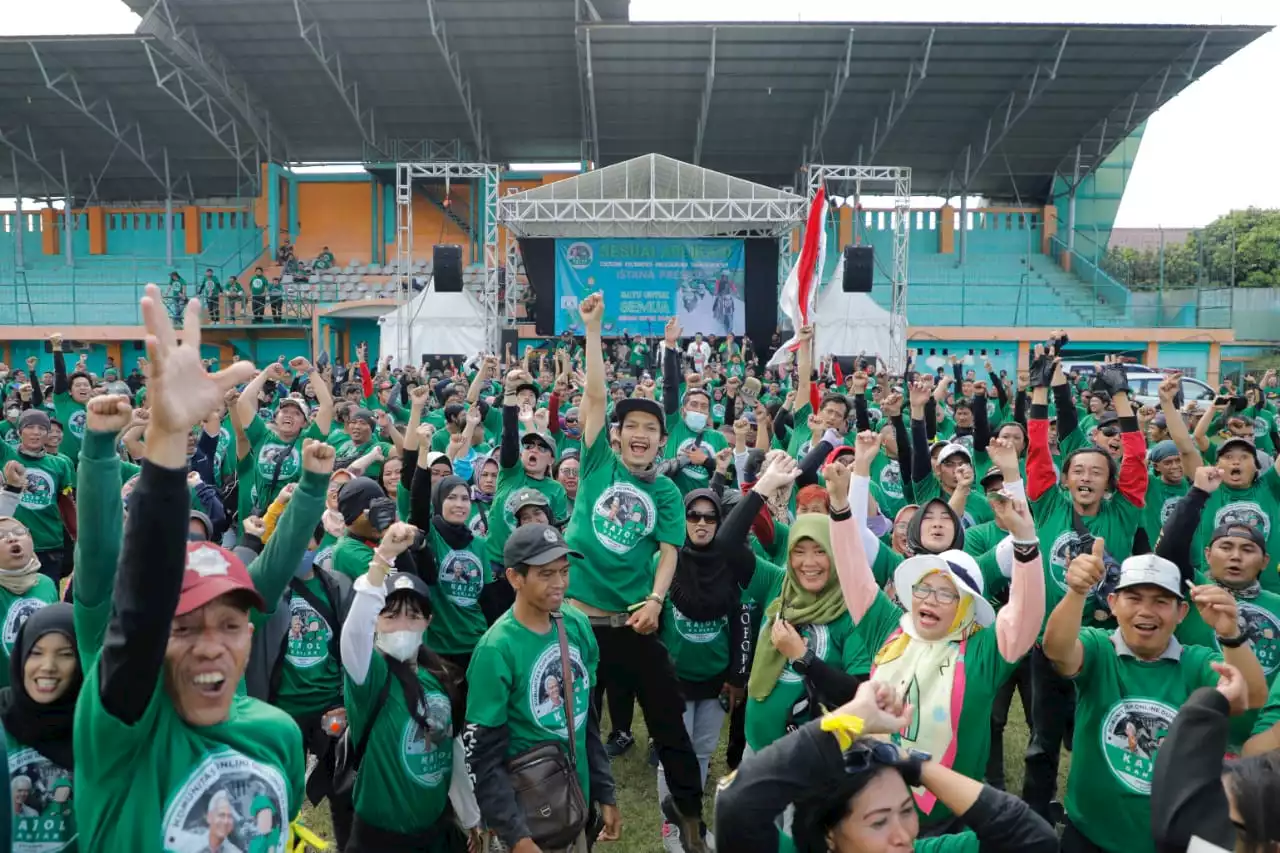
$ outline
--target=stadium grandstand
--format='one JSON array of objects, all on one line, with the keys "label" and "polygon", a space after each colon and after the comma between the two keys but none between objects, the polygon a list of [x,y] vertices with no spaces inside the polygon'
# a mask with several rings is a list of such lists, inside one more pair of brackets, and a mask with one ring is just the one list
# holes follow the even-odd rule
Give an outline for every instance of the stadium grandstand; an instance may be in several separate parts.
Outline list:
[{"label": "stadium grandstand", "polygon": [[[556,276],[543,244],[563,239],[736,238],[748,241],[745,329],[767,340],[777,323],[777,288],[799,245],[795,237],[816,179],[829,193],[827,277],[836,271],[840,247],[871,246],[875,257],[870,297],[906,324],[905,338],[920,357],[985,356],[1010,373],[1049,328],[1062,327],[1088,352],[1118,352],[1215,382],[1226,369],[1270,348],[1279,317],[1275,302],[1240,311],[1232,291],[1206,287],[1160,294],[1131,292],[1099,266],[1149,116],[1268,28],[1236,26],[881,24],[642,24],[629,22],[625,0],[127,0],[143,21],[132,36],[0,38],[0,196],[29,200],[0,217],[0,358],[18,364],[56,331],[83,350],[91,370],[132,361],[142,336],[137,302],[144,282],[181,279],[191,297],[208,270],[224,288],[204,344],[221,361],[353,351],[362,342],[387,355],[387,328],[422,330],[394,338],[400,359],[461,350],[462,344],[534,346],[560,332]],[[439,285],[433,247],[459,245],[466,308],[459,312]],[[270,293],[261,316],[225,292],[233,275],[248,293],[258,267]],[[512,164],[549,161],[577,164],[564,173],[521,171]],[[437,344],[444,325],[475,331]],[[324,164],[359,164],[343,173],[308,168]]]}]

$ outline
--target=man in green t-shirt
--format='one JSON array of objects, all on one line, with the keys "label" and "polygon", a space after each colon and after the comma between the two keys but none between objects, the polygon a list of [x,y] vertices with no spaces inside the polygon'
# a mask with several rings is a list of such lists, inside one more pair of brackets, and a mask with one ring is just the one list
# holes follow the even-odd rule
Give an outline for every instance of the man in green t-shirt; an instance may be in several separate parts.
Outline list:
[{"label": "man in green t-shirt", "polygon": [[252,309],[253,323],[262,323],[269,283],[263,272],[263,268],[259,266],[255,268],[254,274],[249,281],[249,287]]},{"label": "man in green t-shirt", "polygon": [[93,380],[86,371],[83,356],[74,370],[68,377],[62,347],[62,334],[50,335],[50,344],[54,359],[53,408],[52,417],[64,426],[63,441],[58,452],[65,454],[75,465],[79,458],[80,445],[84,437],[85,406],[93,393]]},{"label": "man in green t-shirt", "polygon": [[197,286],[197,297],[204,301],[211,323],[216,324],[220,322],[220,297],[223,291],[222,285],[211,269],[206,269],[204,276]]},{"label": "man in green t-shirt", "polygon": [[603,297],[595,292],[579,303],[579,315],[586,330],[586,385],[580,409],[583,451],[578,493],[565,538],[583,557],[573,559],[568,602],[588,617],[600,649],[601,683],[606,692],[635,692],[673,796],[663,802],[664,816],[677,827],[687,853],[706,853],[705,826],[701,820],[702,792],[701,770],[683,722],[684,705],[670,659],[655,633],[685,535],[684,506],[678,487],[667,478],[657,476],[655,461],[666,437],[663,406],[648,398],[625,398],[613,409],[619,452],[613,452],[605,420],[608,400],[602,339]]},{"label": "man in green t-shirt", "polygon": [[1065,805],[1068,821],[1062,849],[1090,849],[1118,853],[1153,853],[1150,796],[1157,751],[1181,705],[1196,688],[1217,684],[1214,664],[1224,661],[1238,669],[1248,688],[1249,706],[1260,707],[1268,695],[1264,673],[1238,624],[1236,602],[1228,591],[1215,585],[1190,586],[1190,596],[1203,620],[1216,632],[1223,654],[1202,646],[1182,646],[1172,635],[1189,610],[1179,566],[1153,553],[1129,557],[1123,562],[1115,589],[1108,598],[1119,627],[1109,632],[1095,628],[1080,628],[1090,593],[1106,576],[1103,539],[1095,539],[1091,551],[1074,557],[1066,570],[1067,590],[1047,621],[1043,641],[1044,653],[1059,674],[1074,681],[1077,698],[1071,768]]},{"label": "man in green t-shirt", "polygon": [[276,276],[270,282],[268,286],[268,294],[270,301],[273,323],[280,324],[283,319],[284,307],[283,309],[285,289],[280,276]]},{"label": "man in green t-shirt", "polygon": [[71,494],[75,484],[75,472],[68,459],[60,454],[49,454],[46,449],[46,441],[50,431],[50,420],[47,414],[37,409],[29,409],[21,414],[18,424],[19,443],[16,449],[0,442],[0,465],[15,460],[25,469],[26,483],[15,516],[30,532],[41,572],[57,583],[61,580],[66,556],[64,549],[65,529],[59,505],[60,499]]},{"label": "man in green t-shirt", "polygon": [[225,288],[229,318],[233,321],[244,313],[244,300],[245,294],[244,287],[239,281],[237,276],[233,274],[229,278]]},{"label": "man in green t-shirt", "polygon": [[187,299],[186,282],[176,270],[171,272],[167,285],[165,300],[168,306],[171,318],[175,325],[180,324]]},{"label": "man in green t-shirt", "polygon": [[[515,602],[480,639],[469,665],[465,744],[484,825],[496,833],[511,853],[539,850],[517,805],[506,768],[508,761],[539,743],[556,742],[572,756],[585,802],[598,805],[604,821],[603,842],[620,837],[621,824],[609,761],[600,739],[598,715],[590,712],[590,696],[596,680],[600,651],[587,618],[575,609],[562,607],[569,581],[569,559],[583,556],[570,550],[559,532],[549,525],[533,524],[520,528],[507,540],[503,555],[506,578],[515,591]],[[571,849],[585,849],[587,839],[580,837]],[[562,649],[567,649],[569,660],[565,662]]]}]

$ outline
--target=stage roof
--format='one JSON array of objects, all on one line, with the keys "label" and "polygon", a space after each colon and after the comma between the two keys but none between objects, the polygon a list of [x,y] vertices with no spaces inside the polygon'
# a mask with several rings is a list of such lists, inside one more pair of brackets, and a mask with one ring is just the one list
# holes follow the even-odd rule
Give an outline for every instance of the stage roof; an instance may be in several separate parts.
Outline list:
[{"label": "stage roof", "polygon": [[[1267,27],[901,24],[629,24],[624,0],[126,0],[144,18],[135,37],[0,38],[0,144],[17,151],[24,195],[60,194],[63,155],[74,196],[114,201],[164,198],[164,153],[175,196],[206,198],[250,192],[259,162],[428,160],[427,152],[500,162],[590,159],[603,166],[652,151],[771,186],[797,184],[799,166],[810,161],[911,166],[915,193],[976,193],[998,198],[1044,199],[1055,172],[1072,173],[1078,148],[1086,172],[1151,113],[1204,73],[1267,31]],[[13,189],[7,157],[0,156],[0,193]]]}]

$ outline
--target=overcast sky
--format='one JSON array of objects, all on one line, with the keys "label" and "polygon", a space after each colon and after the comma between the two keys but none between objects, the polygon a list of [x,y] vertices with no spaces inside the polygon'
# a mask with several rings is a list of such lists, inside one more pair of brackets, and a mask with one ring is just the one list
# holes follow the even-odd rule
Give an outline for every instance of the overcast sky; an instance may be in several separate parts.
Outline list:
[{"label": "overcast sky", "polygon": [[[1280,134],[1280,110],[1275,109],[1275,91],[1280,79],[1280,29],[1262,37],[1190,86],[1151,118],[1119,212],[1118,227],[1201,226],[1229,210],[1253,206],[1280,208],[1280,170],[1276,150]],[[893,21],[986,22],[1246,24],[1280,25],[1280,2],[1265,0],[1074,0],[1071,4],[1033,5],[1021,0],[994,0],[965,4],[949,0],[918,0],[890,5],[853,3],[848,0],[631,0],[631,18],[638,21],[873,21],[891,17]],[[0,35],[133,33],[139,19],[118,0],[43,0],[31,3],[11,1],[0,18]],[[852,5],[871,11],[870,15],[849,11]]]}]

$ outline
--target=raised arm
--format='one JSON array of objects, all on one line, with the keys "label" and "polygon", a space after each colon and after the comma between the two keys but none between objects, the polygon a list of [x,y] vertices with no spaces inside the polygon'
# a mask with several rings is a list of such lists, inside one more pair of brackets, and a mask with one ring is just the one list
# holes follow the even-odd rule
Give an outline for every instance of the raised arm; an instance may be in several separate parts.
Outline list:
[{"label": "raised arm", "polygon": [[340,643],[340,656],[347,675],[357,684],[363,684],[368,675],[370,662],[374,653],[375,630],[378,616],[385,605],[386,594],[385,583],[387,574],[393,571],[396,558],[411,545],[416,535],[416,528],[396,521],[384,531],[379,545],[375,548],[366,573],[357,579],[353,585],[354,596],[342,628]]},{"label": "raised arm", "polygon": [[61,334],[56,333],[50,336],[50,343],[53,357],[54,369],[54,377],[53,394],[69,393],[69,384],[62,347],[63,338]]},{"label": "raised arm", "polygon": [[[1045,357],[1042,345],[1037,345],[1035,369],[1032,378],[1033,386],[1030,411],[1027,427],[1028,433],[1027,464],[1027,496],[1033,503],[1057,485],[1057,473],[1054,467],[1048,439],[1048,388],[1043,383],[1044,366],[1040,360]],[[1061,374],[1061,368],[1058,364],[1053,369],[1052,377],[1055,382]],[[1063,416],[1060,408],[1059,417]]]},{"label": "raised arm", "polygon": [[[826,468],[826,480],[830,496],[831,538],[835,564],[842,593],[851,618],[855,625],[861,622],[880,592],[867,557],[861,528],[865,526],[865,517],[861,524],[856,520],[850,502],[851,483],[856,480],[855,488],[867,488],[870,482],[862,476],[854,477],[851,470],[839,462],[834,462]],[[874,455],[868,442],[864,448],[864,437],[874,434],[864,433],[858,437],[858,455]]]},{"label": "raised arm", "polygon": [[680,367],[679,344],[680,328],[677,318],[673,316],[667,321],[664,330],[662,373],[663,385],[663,411],[669,418],[679,410],[680,404],[679,393],[681,368]]},{"label": "raised arm", "polygon": [[599,293],[592,293],[580,303],[579,313],[586,330],[586,350],[585,355],[586,383],[581,404],[579,417],[582,428],[582,446],[587,449],[593,445],[605,425],[607,402],[607,389],[601,335],[601,327],[604,310],[603,296]]},{"label": "raised arm", "polygon": [[279,520],[278,526],[261,553],[247,568],[255,587],[262,596],[268,608],[274,609],[297,569],[308,543],[324,513],[328,482],[335,463],[335,448],[322,441],[306,439],[302,449],[302,476]]},{"label": "raised arm", "polygon": [[799,344],[797,355],[797,384],[795,397],[792,403],[792,412],[797,411],[805,405],[811,405],[811,396],[813,365],[813,344],[814,330],[812,325],[800,327],[797,333]]},{"label": "raised arm", "polygon": [[[911,461],[910,467],[913,484],[922,482],[932,476],[932,464],[925,421],[925,409],[929,399],[930,390],[926,381],[917,381],[910,389],[911,440],[909,450]],[[900,445],[898,454],[902,455],[902,449]]]},{"label": "raised arm", "polygon": [[1009,529],[1013,538],[1014,560],[1008,603],[998,611],[995,626],[999,653],[1006,662],[1015,663],[1032,649],[1043,623],[1046,603],[1045,579],[1036,530],[1029,508],[1024,499],[1013,500]]},{"label": "raised arm", "polygon": [[1105,575],[1103,556],[1105,552],[1105,541],[1095,537],[1091,553],[1082,554],[1072,559],[1066,570],[1066,593],[1050,615],[1045,627],[1042,647],[1045,655],[1060,675],[1069,678],[1079,673],[1084,664],[1084,647],[1080,637],[1080,628],[1086,603],[1091,590]]},{"label": "raised arm", "polygon": [[257,415],[258,399],[265,383],[269,380],[283,382],[286,377],[285,369],[278,362],[274,362],[256,374],[240,394],[235,406],[239,421],[244,429],[248,429],[249,425]]},{"label": "raised arm", "polygon": [[1146,441],[1139,429],[1137,418],[1132,408],[1127,392],[1118,389],[1112,398],[1119,418],[1123,451],[1118,478],[1118,490],[1121,496],[1136,508],[1145,507],[1146,493],[1150,477],[1146,454]]},{"label": "raised arm", "polygon": [[323,435],[328,435],[332,427],[334,411],[334,400],[328,384],[320,373],[306,358],[298,357],[290,360],[290,367],[299,374],[307,376],[309,384],[315,389],[317,404],[317,409],[313,423],[317,425]]},{"label": "raised arm", "polygon": [[1176,397],[1180,388],[1181,374],[1171,374],[1160,385],[1158,391],[1162,413],[1165,415],[1167,432],[1177,448],[1182,462],[1183,472],[1191,473],[1203,465],[1203,460],[1194,439],[1191,435],[1181,414],[1175,404]]}]

